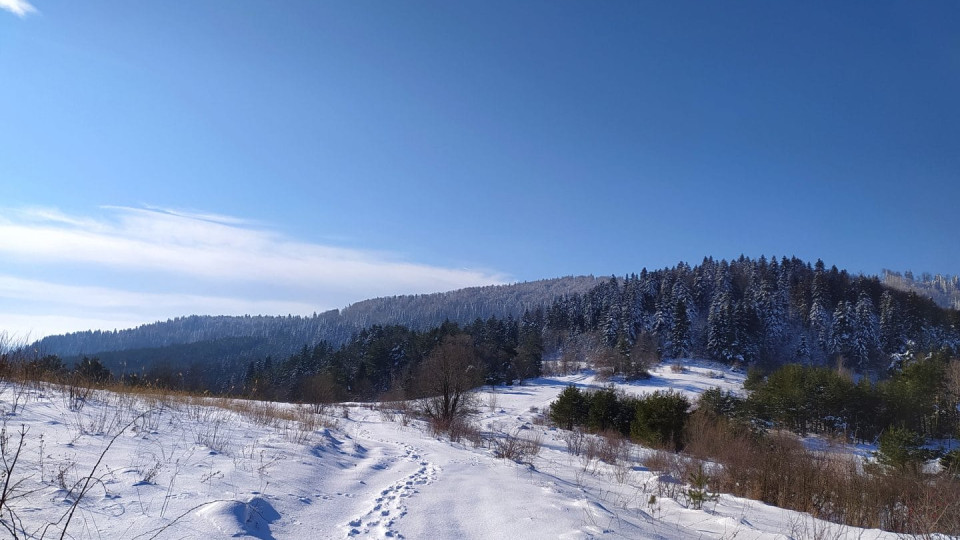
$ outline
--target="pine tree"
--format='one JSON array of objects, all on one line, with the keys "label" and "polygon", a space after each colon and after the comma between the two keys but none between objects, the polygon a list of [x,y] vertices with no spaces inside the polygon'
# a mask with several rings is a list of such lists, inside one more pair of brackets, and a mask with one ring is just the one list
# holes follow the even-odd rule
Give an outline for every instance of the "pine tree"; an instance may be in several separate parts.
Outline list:
[{"label": "pine tree", "polygon": [[736,353],[739,361],[750,364],[758,360],[760,356],[760,349],[758,341],[761,330],[761,323],[755,306],[747,297],[744,300],[736,304],[733,315],[735,339],[733,349]]},{"label": "pine tree", "polygon": [[853,308],[849,302],[842,301],[838,303],[833,315],[833,323],[831,327],[828,342],[828,350],[830,354],[848,357],[856,357],[855,350],[855,341],[856,327],[855,314]]},{"label": "pine tree", "polygon": [[736,356],[733,346],[735,341],[735,334],[732,317],[731,299],[728,293],[724,292],[715,296],[714,300],[711,304],[708,319],[708,337],[707,348],[711,357],[716,360],[727,363],[733,362]]},{"label": "pine tree", "polygon": [[609,347],[613,347],[616,345],[621,326],[617,311],[615,308],[610,308],[604,318],[602,330],[604,342]]},{"label": "pine tree", "polygon": [[869,367],[869,361],[871,357],[879,347],[878,328],[879,324],[873,303],[865,293],[861,293],[855,309],[856,323],[855,336],[854,341],[855,357],[858,366],[861,371]]},{"label": "pine tree", "polygon": [[675,305],[673,316],[673,326],[671,334],[671,349],[673,358],[683,358],[687,356],[690,350],[690,321],[687,310],[686,303],[683,299],[678,299]]},{"label": "pine tree", "polygon": [[665,298],[661,297],[657,299],[653,330],[660,344],[660,348],[664,356],[669,356],[672,350],[673,310]]},{"label": "pine tree", "polygon": [[514,370],[522,381],[523,379],[539,377],[542,372],[542,356],[544,348],[541,333],[534,328],[521,331],[520,341],[517,348],[517,354],[514,360]]},{"label": "pine tree", "polygon": [[901,352],[906,340],[902,332],[902,326],[899,309],[895,302],[894,298],[889,290],[885,290],[881,296],[879,327],[879,337],[881,349],[886,353],[897,353]]},{"label": "pine tree", "polygon": [[811,306],[809,316],[809,324],[812,331],[817,338],[817,343],[822,350],[829,350],[830,328],[832,323],[830,315],[830,294],[822,260],[818,260],[816,266],[812,284],[811,299]]}]

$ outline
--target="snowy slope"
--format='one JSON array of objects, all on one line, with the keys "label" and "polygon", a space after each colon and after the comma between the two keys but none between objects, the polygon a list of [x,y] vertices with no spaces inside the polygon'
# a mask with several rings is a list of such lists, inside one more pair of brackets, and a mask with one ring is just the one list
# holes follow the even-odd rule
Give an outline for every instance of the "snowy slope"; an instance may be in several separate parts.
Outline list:
[{"label": "snowy slope", "polygon": [[[726,495],[703,510],[687,509],[676,483],[646,470],[638,461],[649,450],[629,446],[630,462],[617,467],[569,454],[562,432],[537,422],[541,412],[567,384],[603,386],[590,375],[538,379],[526,385],[481,393],[476,421],[488,439],[512,435],[543,441],[540,453],[519,463],[494,457],[492,448],[433,436],[422,422],[357,404],[338,406],[321,416],[295,406],[171,397],[136,398],[101,391],[89,397],[79,411],[71,410],[69,396],[59,389],[2,383],[0,406],[4,408],[7,466],[11,465],[22,429],[26,431],[23,448],[10,476],[14,486],[3,508],[3,521],[25,537],[59,538],[75,502],[77,507],[67,526],[67,538],[404,538],[783,538],[892,538],[896,535],[827,524],[805,515]],[[653,379],[622,386],[635,394],[671,387],[692,395],[716,385],[733,391],[741,387],[742,375],[704,364],[692,364],[685,373],[675,373],[665,366],[656,368]],[[88,489],[79,502],[77,494],[85,483]]]}]

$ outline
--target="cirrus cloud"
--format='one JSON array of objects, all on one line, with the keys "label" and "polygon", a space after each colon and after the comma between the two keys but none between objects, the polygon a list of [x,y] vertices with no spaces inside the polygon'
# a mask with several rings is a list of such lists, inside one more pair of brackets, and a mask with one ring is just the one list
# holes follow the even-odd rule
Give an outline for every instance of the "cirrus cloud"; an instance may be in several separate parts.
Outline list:
[{"label": "cirrus cloud", "polygon": [[9,11],[22,18],[29,14],[37,12],[36,8],[31,4],[25,0],[0,0],[0,9]]},{"label": "cirrus cloud", "polygon": [[[307,314],[378,296],[427,293],[505,282],[505,276],[487,271],[449,268],[406,261],[388,254],[301,241],[257,223],[235,217],[155,208],[103,207],[100,217],[68,215],[53,208],[8,209],[0,219],[0,258],[8,260],[6,275],[0,275],[0,329],[23,327],[16,314],[35,322],[56,316],[65,321],[82,321],[85,312],[92,321],[145,322],[189,314]],[[34,333],[44,334],[65,329],[33,328]]]}]

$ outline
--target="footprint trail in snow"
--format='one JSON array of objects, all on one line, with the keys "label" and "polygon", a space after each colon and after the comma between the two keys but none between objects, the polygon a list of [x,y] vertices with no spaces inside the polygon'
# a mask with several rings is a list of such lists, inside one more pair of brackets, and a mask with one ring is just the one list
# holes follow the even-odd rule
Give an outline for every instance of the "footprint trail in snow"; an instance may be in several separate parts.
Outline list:
[{"label": "footprint trail in snow", "polygon": [[361,516],[354,519],[345,525],[347,538],[365,537],[398,539],[404,537],[395,528],[396,521],[406,515],[406,507],[405,500],[418,492],[420,487],[430,484],[437,478],[440,468],[425,460],[411,446],[405,445],[405,459],[418,465],[416,471],[382,490],[373,502],[371,510]]}]

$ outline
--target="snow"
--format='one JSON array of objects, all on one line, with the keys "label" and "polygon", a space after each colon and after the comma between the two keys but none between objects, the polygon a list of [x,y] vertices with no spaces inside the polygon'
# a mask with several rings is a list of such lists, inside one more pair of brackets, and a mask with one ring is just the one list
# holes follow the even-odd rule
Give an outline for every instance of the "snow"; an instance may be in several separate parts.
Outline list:
[{"label": "snow", "polygon": [[[0,406],[4,411],[7,466],[25,429],[23,449],[10,478],[17,484],[3,510],[3,521],[10,525],[12,515],[27,537],[59,537],[73,504],[77,503],[66,538],[186,539],[383,538],[709,538],[776,539],[815,537],[872,539],[897,538],[893,534],[829,524],[806,515],[727,495],[697,511],[686,507],[680,482],[645,469],[638,459],[650,451],[630,444],[631,462],[615,466],[569,454],[561,432],[537,419],[568,383],[595,389],[608,384],[590,373],[538,379],[523,385],[480,391],[475,422],[487,438],[509,435],[542,440],[542,450],[522,463],[496,458],[491,448],[432,435],[423,422],[360,404],[340,404],[319,415],[298,406],[162,395],[137,397],[98,390],[88,397],[80,410],[71,410],[69,396],[61,388],[0,382]],[[711,387],[742,391],[743,374],[702,362],[686,362],[683,373],[658,365],[650,379],[616,385],[634,395],[672,388],[691,397]],[[78,491],[89,476],[93,479],[78,503]]]}]

